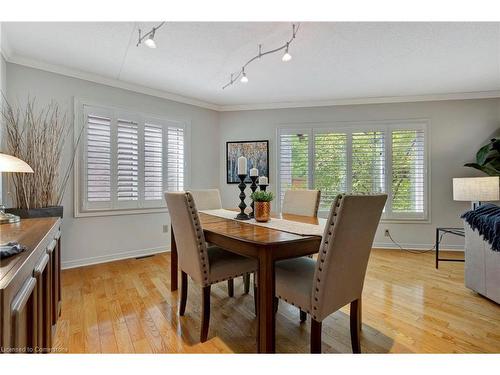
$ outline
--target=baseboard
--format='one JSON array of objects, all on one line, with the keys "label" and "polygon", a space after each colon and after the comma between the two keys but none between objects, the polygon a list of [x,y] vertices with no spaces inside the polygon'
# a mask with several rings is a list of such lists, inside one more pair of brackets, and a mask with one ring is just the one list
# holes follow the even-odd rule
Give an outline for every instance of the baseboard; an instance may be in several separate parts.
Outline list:
[{"label": "baseboard", "polygon": [[167,247],[158,247],[157,248],[141,249],[107,255],[93,257],[74,260],[68,261],[64,261],[60,264],[62,269],[68,269],[85,266],[97,264],[138,257],[152,255],[165,252],[170,251]]},{"label": "baseboard", "polygon": [[[434,250],[434,244],[410,244],[402,243],[400,244],[403,249],[416,250],[430,250],[430,249]],[[440,244],[440,251],[452,251],[463,252],[464,250],[463,245],[458,245]],[[397,245],[391,242],[387,243],[376,242],[373,244],[373,248],[382,249],[401,249]]]},{"label": "baseboard", "polygon": [[[165,247],[156,247],[158,248],[141,249],[107,255],[80,259],[62,262],[62,269],[67,269],[91,265],[138,257],[157,254],[171,251]],[[428,250],[433,248],[434,244],[400,244],[404,249],[419,250]],[[464,252],[463,246],[442,244],[439,250],[448,251]],[[378,242],[373,244],[373,248],[382,249],[399,249],[399,247],[393,243],[382,243]]]}]

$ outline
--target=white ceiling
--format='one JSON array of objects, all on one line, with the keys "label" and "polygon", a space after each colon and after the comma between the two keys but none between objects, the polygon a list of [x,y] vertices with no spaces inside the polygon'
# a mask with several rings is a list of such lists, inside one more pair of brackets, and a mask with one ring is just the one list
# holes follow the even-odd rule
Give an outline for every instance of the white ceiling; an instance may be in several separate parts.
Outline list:
[{"label": "white ceiling", "polygon": [[280,53],[263,57],[247,67],[248,85],[239,83],[222,90],[231,73],[256,54],[259,42],[267,50],[283,44],[291,35],[291,23],[214,23],[168,22],[156,35],[157,49],[150,49],[143,45],[137,47],[137,28],[149,29],[156,24],[127,22],[83,23],[17,23],[3,23],[3,40],[11,61],[35,61],[77,71],[85,72],[130,84],[135,84],[221,106],[267,104],[285,102],[307,102],[367,98],[433,95],[454,93],[494,91],[500,90],[500,23],[302,23],[296,39],[289,50],[294,59],[286,64],[282,62]]}]

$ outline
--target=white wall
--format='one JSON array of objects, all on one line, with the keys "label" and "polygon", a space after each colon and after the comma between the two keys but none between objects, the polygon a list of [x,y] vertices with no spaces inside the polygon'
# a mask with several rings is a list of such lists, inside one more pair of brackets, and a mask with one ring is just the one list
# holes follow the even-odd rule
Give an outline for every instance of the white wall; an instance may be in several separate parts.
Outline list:
[{"label": "white wall", "polygon": [[[8,98],[11,103],[24,102],[29,95],[36,98],[40,105],[52,100],[56,100],[67,113],[72,125],[73,119],[73,97],[85,98],[115,106],[163,117],[185,120],[191,122],[191,187],[213,187],[218,185],[219,157],[219,133],[218,128],[219,114],[213,111],[94,83],[9,63],[7,63],[7,86]],[[62,259],[63,267],[67,267],[103,261],[119,257],[134,256],[166,250],[169,246],[169,235],[162,233],[163,224],[169,224],[168,214],[164,213],[82,218],[73,218],[73,178],[71,178],[64,199],[63,250]],[[68,147],[63,163],[67,162],[71,151]]]},{"label": "white wall", "polygon": [[[434,246],[435,226],[461,226],[460,214],[470,207],[468,203],[452,201],[452,178],[457,177],[481,175],[472,169],[463,167],[464,162],[473,161],[475,153],[480,146],[488,141],[489,137],[500,127],[500,98],[479,100],[446,101],[388,104],[323,107],[231,112],[222,112],[220,118],[220,144],[219,149],[220,165],[225,167],[225,141],[270,139],[270,168],[271,190],[275,192],[276,172],[276,133],[278,127],[293,123],[301,123],[386,120],[399,119],[425,118],[430,120],[430,138],[431,155],[430,166],[431,170],[430,207],[431,222],[419,224],[397,224],[381,223],[375,239],[376,247],[395,247],[382,235],[385,228],[389,229],[394,239],[407,247],[426,249]],[[225,169],[220,169],[220,185],[224,206],[234,206],[239,202],[237,185],[226,185]],[[462,249],[463,240],[451,237],[443,239],[443,247],[453,249]]]}]

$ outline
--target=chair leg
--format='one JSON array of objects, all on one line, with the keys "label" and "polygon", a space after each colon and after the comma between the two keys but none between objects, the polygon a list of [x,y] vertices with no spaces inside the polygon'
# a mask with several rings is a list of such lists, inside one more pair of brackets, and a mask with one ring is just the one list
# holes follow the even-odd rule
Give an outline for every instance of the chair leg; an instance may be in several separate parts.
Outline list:
[{"label": "chair leg", "polygon": [[251,274],[247,273],[243,275],[244,287],[244,294],[248,294],[250,289],[250,275]]},{"label": "chair leg", "polygon": [[202,321],[201,328],[200,341],[203,342],[207,341],[208,335],[210,315],[210,298],[211,286],[209,285],[202,288]]},{"label": "chair leg", "polygon": [[233,297],[234,295],[234,279],[229,279],[231,280],[227,280],[228,291],[228,295],[229,297]]},{"label": "chair leg", "polygon": [[361,314],[361,299],[353,301],[350,305],[350,328],[352,349],[353,353],[361,353],[360,338]]},{"label": "chair leg", "polygon": [[321,340],[322,322],[319,322],[312,318],[311,319],[311,326],[310,347],[310,352],[314,354],[320,354],[321,352]]},{"label": "chair leg", "polygon": [[300,311],[300,320],[301,322],[305,322],[307,318],[307,313],[305,311],[301,310]]},{"label": "chair leg", "polygon": [[183,316],[185,312],[187,300],[188,284],[188,279],[187,274],[183,271],[181,271],[181,293],[180,297],[179,314],[181,316]]}]

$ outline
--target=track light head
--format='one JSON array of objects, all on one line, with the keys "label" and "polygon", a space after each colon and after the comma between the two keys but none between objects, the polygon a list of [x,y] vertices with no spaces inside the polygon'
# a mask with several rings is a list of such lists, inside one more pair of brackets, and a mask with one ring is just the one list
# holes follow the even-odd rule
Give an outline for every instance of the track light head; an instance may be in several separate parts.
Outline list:
[{"label": "track light head", "polygon": [[165,23],[164,21],[157,26],[152,28],[152,30],[147,33],[143,34],[141,33],[141,29],[138,30],[139,34],[139,37],[138,42],[136,46],[138,46],[142,43],[144,42],[144,44],[148,47],[153,49],[157,47],[156,43],[154,40],[155,34],[158,29],[162,27]]},{"label": "track light head", "polygon": [[289,54],[288,50],[289,46],[289,43],[287,43],[285,54],[282,56],[282,60],[283,62],[287,62],[291,60],[292,58],[293,57]]},{"label": "track light head", "polygon": [[147,47],[152,48],[156,48],[156,44],[154,40],[155,29],[153,29],[149,36],[148,36],[144,42]]},{"label": "track light head", "polygon": [[248,83],[248,79],[244,70],[243,68],[242,75],[242,76],[240,80],[241,83]]}]

